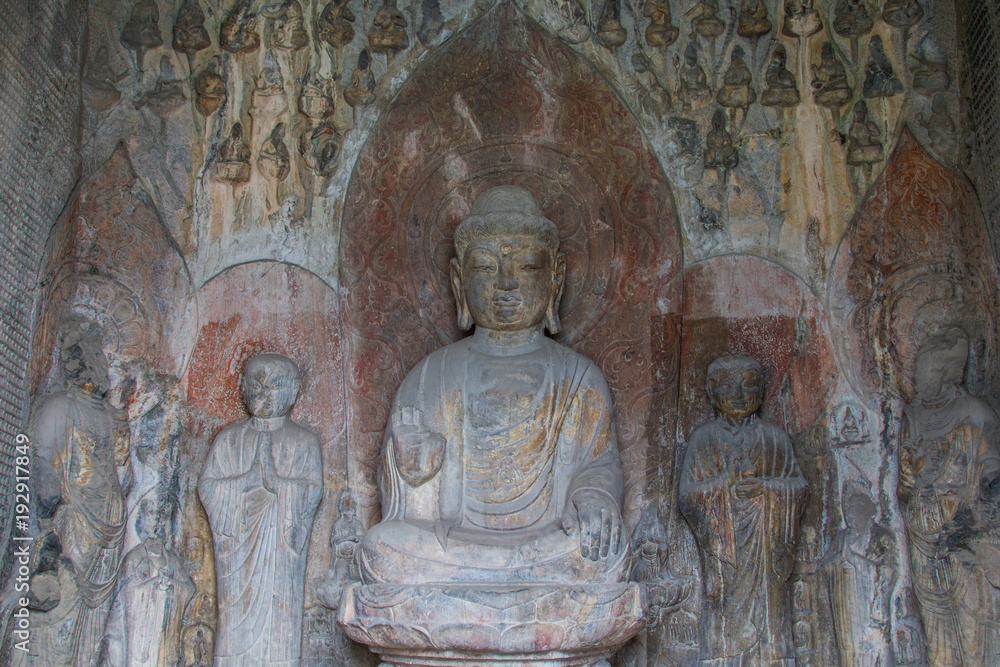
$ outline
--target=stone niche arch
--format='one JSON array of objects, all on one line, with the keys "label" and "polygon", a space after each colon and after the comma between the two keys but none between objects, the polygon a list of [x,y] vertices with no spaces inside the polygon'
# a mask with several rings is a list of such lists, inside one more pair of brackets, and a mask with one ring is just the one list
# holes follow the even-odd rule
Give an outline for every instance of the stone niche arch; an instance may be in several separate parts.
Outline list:
[{"label": "stone niche arch", "polygon": [[637,507],[646,482],[655,472],[661,448],[673,434],[677,379],[679,302],[665,288],[682,268],[682,245],[673,199],[662,171],[630,112],[588,62],[509,3],[490,11],[414,73],[377,123],[358,159],[346,194],[341,235],[341,284],[347,405],[349,482],[371,519],[377,514],[375,476],[383,432],[394,395],[408,370],[428,353],[465,335],[457,328],[447,269],[453,252],[452,233],[482,191],[499,184],[517,184],[531,191],[557,226],[568,261],[568,279],[561,310],[563,330],[556,338],[598,362],[613,392],[630,511]]}]

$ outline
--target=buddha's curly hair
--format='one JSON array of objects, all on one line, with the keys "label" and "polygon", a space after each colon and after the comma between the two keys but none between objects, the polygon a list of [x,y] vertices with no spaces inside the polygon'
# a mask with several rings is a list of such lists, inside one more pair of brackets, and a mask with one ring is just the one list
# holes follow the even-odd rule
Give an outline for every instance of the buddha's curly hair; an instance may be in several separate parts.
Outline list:
[{"label": "buddha's curly hair", "polygon": [[538,203],[530,192],[518,186],[507,185],[492,188],[483,193],[476,201],[469,216],[456,229],[454,237],[456,256],[461,261],[467,248],[473,241],[503,235],[524,235],[539,239],[550,252],[550,257],[554,259],[558,253],[559,237],[556,225],[544,216]]}]

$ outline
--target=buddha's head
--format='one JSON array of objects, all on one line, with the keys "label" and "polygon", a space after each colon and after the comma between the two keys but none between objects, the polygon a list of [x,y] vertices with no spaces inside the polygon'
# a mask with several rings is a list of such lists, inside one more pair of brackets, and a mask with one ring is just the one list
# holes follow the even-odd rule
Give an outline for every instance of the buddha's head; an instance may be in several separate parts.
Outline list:
[{"label": "buddha's head", "polygon": [[558,232],[554,223],[545,218],[536,200],[526,189],[515,186],[499,186],[486,191],[476,200],[469,217],[458,226],[455,233],[456,256],[451,263],[451,284],[457,304],[459,326],[466,331],[474,324],[488,330],[506,332],[545,326],[552,334],[559,332],[558,310],[565,279],[565,257],[558,250]]},{"label": "buddha's head", "polygon": [[300,384],[298,368],[294,362],[282,355],[266,353],[251,358],[247,363],[241,379],[241,389],[245,403],[251,415],[261,418],[284,417],[289,413],[298,395]]},{"label": "buddha's head", "polygon": [[103,396],[109,388],[108,361],[103,349],[103,335],[96,323],[86,320],[70,318],[61,324],[63,331],[60,352],[60,362],[66,381],[72,386],[85,392]]},{"label": "buddha's head", "polygon": [[917,395],[927,399],[932,399],[949,387],[961,385],[969,353],[969,340],[964,330],[957,326],[947,326],[931,333],[924,339],[917,352],[914,382]]},{"label": "buddha's head", "polygon": [[763,368],[757,361],[749,357],[738,355],[731,355],[718,358],[710,364],[707,373],[707,393],[717,413],[733,423],[742,422],[754,414],[762,404],[765,385]]}]

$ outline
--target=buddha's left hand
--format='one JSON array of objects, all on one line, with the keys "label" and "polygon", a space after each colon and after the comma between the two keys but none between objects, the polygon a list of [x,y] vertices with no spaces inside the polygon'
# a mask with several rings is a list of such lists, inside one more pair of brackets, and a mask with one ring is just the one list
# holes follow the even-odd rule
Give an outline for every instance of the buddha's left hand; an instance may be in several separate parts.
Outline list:
[{"label": "buddha's left hand", "polygon": [[[606,494],[592,491],[582,491],[574,495],[569,510],[563,520],[563,528],[569,535],[578,525],[580,533],[580,542],[581,554],[586,558],[593,561],[606,558],[611,554],[618,554],[621,547],[622,519],[618,508]],[[576,517],[570,516],[575,513]]]}]

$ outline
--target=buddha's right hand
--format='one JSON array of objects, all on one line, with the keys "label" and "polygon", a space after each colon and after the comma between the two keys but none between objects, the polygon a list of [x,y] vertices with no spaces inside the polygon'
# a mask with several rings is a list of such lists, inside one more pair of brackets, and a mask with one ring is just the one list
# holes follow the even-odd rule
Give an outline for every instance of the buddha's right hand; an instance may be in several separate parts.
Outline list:
[{"label": "buddha's right hand", "polygon": [[415,488],[422,485],[434,477],[443,465],[446,441],[442,435],[431,431],[424,425],[421,411],[411,406],[405,406],[392,414],[391,425],[392,432],[391,441],[395,463],[400,475],[406,483]]}]

